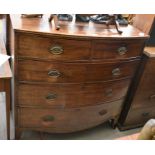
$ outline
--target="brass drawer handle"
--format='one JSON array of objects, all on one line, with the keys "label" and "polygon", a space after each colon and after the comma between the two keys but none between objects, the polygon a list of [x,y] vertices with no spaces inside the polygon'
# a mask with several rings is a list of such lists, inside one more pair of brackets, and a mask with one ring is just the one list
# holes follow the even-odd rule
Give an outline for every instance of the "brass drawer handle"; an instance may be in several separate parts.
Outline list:
[{"label": "brass drawer handle", "polygon": [[55,120],[55,117],[51,115],[46,115],[48,116],[45,116],[41,119],[45,122],[51,122]]},{"label": "brass drawer handle", "polygon": [[111,89],[107,89],[105,92],[108,97],[111,97],[113,93],[113,90]]},{"label": "brass drawer handle", "polygon": [[146,112],[142,113],[142,116],[145,117],[149,116],[149,112]]},{"label": "brass drawer handle", "polygon": [[125,55],[128,50],[127,49],[125,46],[121,46],[123,47],[119,47],[117,50],[120,56],[121,55]]},{"label": "brass drawer handle", "polygon": [[52,53],[54,55],[58,55],[62,54],[64,50],[63,49],[61,46],[57,45],[54,46],[50,48],[50,53]]},{"label": "brass drawer handle", "polygon": [[107,112],[108,111],[104,109],[100,111],[99,114],[100,115],[102,116],[106,114]]},{"label": "brass drawer handle", "polygon": [[47,100],[53,100],[57,98],[57,94],[51,93],[49,93],[46,97]]},{"label": "brass drawer handle", "polygon": [[48,73],[49,76],[52,77],[60,77],[61,75],[61,73],[57,70],[50,70]]},{"label": "brass drawer handle", "polygon": [[121,72],[119,68],[116,68],[112,70],[112,74],[113,76],[117,76],[121,75]]}]

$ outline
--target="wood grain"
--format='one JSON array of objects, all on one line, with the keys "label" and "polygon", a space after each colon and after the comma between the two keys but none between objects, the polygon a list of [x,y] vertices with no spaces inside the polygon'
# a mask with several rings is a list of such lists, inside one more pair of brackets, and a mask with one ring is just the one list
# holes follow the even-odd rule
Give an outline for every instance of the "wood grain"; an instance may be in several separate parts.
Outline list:
[{"label": "wood grain", "polygon": [[[90,41],[81,40],[65,39],[52,37],[38,36],[33,34],[29,34],[21,33],[19,36],[19,42],[18,53],[19,57],[33,58],[53,60],[66,60],[70,61],[77,60],[86,60],[90,58],[90,55],[91,45]],[[60,46],[62,49],[63,50],[61,54],[53,54],[51,50],[49,49],[56,47],[56,46]]]},{"label": "wood grain", "polygon": [[[22,108],[18,109],[18,113],[20,116],[19,122],[19,127],[28,128],[38,128],[38,130],[44,128],[44,132],[45,131],[56,133],[65,133],[78,131],[86,129],[97,125],[100,124],[106,120],[111,119],[117,117],[120,112],[122,103],[122,99],[117,101],[110,103],[112,104],[101,105],[89,107],[74,109],[57,109],[29,108]],[[50,116],[54,117],[54,121],[45,121],[44,118],[46,116]]]},{"label": "wood grain", "polygon": [[[15,111],[16,121],[15,125],[16,131],[16,138],[19,138],[21,133],[24,129],[28,129],[58,133],[65,133],[83,130],[97,125],[109,120],[113,120],[113,126],[117,125],[116,124],[124,103],[124,99],[132,82],[139,65],[145,42],[149,36],[143,33],[139,30],[130,25],[126,27],[119,27],[120,30],[123,31],[122,35],[118,34],[115,28],[112,25],[109,30],[105,25],[95,24],[91,22],[87,24],[86,23],[72,22],[60,22],[61,29],[58,32],[52,24],[48,22],[48,16],[45,15],[43,18],[34,18],[30,19],[26,18],[20,18],[20,15],[11,15],[10,18],[11,23],[10,30],[10,50],[14,56],[14,61],[13,66],[15,66],[14,70],[15,78]],[[49,52],[50,48],[56,45],[56,44],[60,46],[55,50],[63,51],[60,55],[54,55]],[[123,46],[123,50],[127,50],[125,55],[118,54],[118,49]],[[54,121],[52,122],[46,121],[49,119]],[[46,100],[53,98],[56,100]]]},{"label": "wood grain", "polygon": [[[105,102],[110,102],[121,98],[126,96],[126,95],[131,79],[124,79],[126,80],[122,80],[115,82],[106,82],[94,83],[73,84],[45,84],[31,84],[25,83],[19,84],[18,89],[18,100],[19,106],[26,107],[30,107],[34,106],[54,108],[56,107],[65,108],[76,108],[95,105],[102,104]],[[47,99],[47,98],[50,94],[54,94],[56,97],[53,99]]]},{"label": "wood grain", "polygon": [[[127,61],[123,62],[95,63],[58,63],[52,62],[54,63],[43,61],[22,60],[18,62],[19,64],[18,68],[19,80],[20,81],[46,82],[53,83],[69,83],[86,82],[99,81],[103,81],[114,80],[124,78],[131,77],[135,74],[136,67],[139,63],[139,61],[137,60]],[[55,70],[60,73],[60,76],[49,76],[48,73],[54,70],[55,72]],[[113,75],[113,70],[119,68],[120,72],[119,75]]]}]

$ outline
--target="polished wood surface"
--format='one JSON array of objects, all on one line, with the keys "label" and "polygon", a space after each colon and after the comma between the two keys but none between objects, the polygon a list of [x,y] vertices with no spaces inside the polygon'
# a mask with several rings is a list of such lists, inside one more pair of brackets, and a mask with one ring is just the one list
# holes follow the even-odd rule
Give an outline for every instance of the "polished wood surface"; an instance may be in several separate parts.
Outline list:
[{"label": "polished wood surface", "polygon": [[106,121],[111,121],[114,127],[116,124],[119,116],[126,96],[131,83],[138,68],[145,43],[148,36],[132,26],[120,27],[123,32],[120,36],[112,26],[109,30],[102,25],[90,23],[89,24],[70,22],[60,22],[61,28],[58,32],[54,26],[48,23],[47,16],[40,18],[33,18],[29,19],[20,17],[20,15],[11,15],[12,34],[14,35],[10,45],[15,59],[14,66],[15,64],[15,105],[16,127],[16,138],[19,138],[22,131],[28,129],[58,133],[74,132],[95,126]]},{"label": "polished wood surface", "polygon": [[125,124],[126,128],[134,128],[139,126],[143,126],[148,120],[154,118],[155,116],[155,106],[146,106],[148,107],[143,108],[145,107],[135,109],[131,109],[131,112],[130,110],[129,114],[126,119]]},{"label": "polished wood surface", "polygon": [[134,98],[132,108],[145,107],[147,107],[155,105],[155,87],[154,82],[155,84],[155,77],[154,79],[155,73],[155,58],[150,58],[152,59],[148,60],[147,65],[146,63],[145,69],[142,76],[136,93]]},{"label": "polished wood surface", "polygon": [[124,32],[122,34],[118,34],[116,30],[112,25],[111,28],[112,29],[107,29],[107,27],[101,24],[95,24],[91,22],[87,24],[78,22],[76,24],[74,20],[72,21],[74,22],[60,22],[61,29],[58,32],[55,28],[54,24],[51,25],[48,21],[48,19],[49,15],[44,15],[43,18],[31,18],[33,19],[26,18],[22,18],[21,20],[21,15],[17,14],[13,15],[11,15],[12,26],[15,31],[18,32],[23,32],[21,31],[32,33],[38,33],[36,34],[44,33],[44,35],[57,36],[59,37],[60,35],[66,38],[67,37],[75,37],[76,35],[76,38],[90,38],[103,39],[104,37],[107,38],[115,38],[119,39],[126,38],[133,38],[137,39],[148,38],[148,35],[147,35],[141,31],[129,25],[130,26],[124,27],[119,27],[120,30]]},{"label": "polished wood surface", "polygon": [[[65,133],[78,131],[90,128],[91,127],[95,126],[102,123],[103,122],[114,117],[118,116],[120,112],[122,106],[123,100],[119,100],[107,104],[92,106],[80,108],[66,109],[53,109],[33,108],[19,108],[18,112],[20,116],[19,122],[19,127],[26,128],[32,128],[36,130],[41,130],[56,133]],[[36,116],[38,117],[33,117]]]},{"label": "polished wood surface", "polygon": [[[6,111],[7,127],[7,138],[10,139],[10,113],[11,97],[11,87],[10,89],[11,85],[10,87],[11,83],[11,79],[12,75],[9,63],[9,61],[7,61],[1,66],[0,67],[0,92],[5,92],[6,96],[5,94],[6,100]],[[2,54],[6,54],[6,51],[4,42],[2,38],[2,36],[0,36],[0,53]]]},{"label": "polished wood surface", "polygon": [[[138,66],[139,62],[138,60],[122,62],[104,63],[54,63],[43,61],[22,60],[17,63],[19,64],[18,69],[19,81],[47,82],[52,83],[75,83],[84,82],[103,81],[114,80],[118,79],[131,77],[134,75],[136,67]],[[57,73],[54,73],[58,75],[50,75],[50,71],[51,73],[52,71]]]},{"label": "polished wood surface", "polygon": [[[155,116],[154,113],[154,107],[155,99],[154,101],[155,95],[155,88],[154,84],[155,82],[154,78],[155,74],[155,68],[154,47],[145,47],[144,52],[145,55],[143,55],[140,67],[135,77],[135,81],[134,81],[129,93],[129,94],[126,100],[127,104],[123,109],[124,109],[120,116],[119,121],[119,128],[122,130],[133,128],[144,125],[144,124],[147,120],[152,118]],[[144,14],[140,14],[136,15],[134,20],[133,25],[144,32],[148,34],[151,32],[154,24],[154,20],[155,16],[154,14],[148,14],[150,15]],[[153,36],[149,36],[152,37],[149,39],[154,39]]]},{"label": "polished wood surface", "polygon": [[150,57],[154,58],[155,56],[155,47],[145,47],[144,52],[144,54],[148,56],[149,57]]},{"label": "polished wood surface", "polygon": [[[85,60],[89,59],[91,54],[90,52],[91,47],[91,43],[90,41],[76,40],[67,39],[59,38],[54,38],[42,36],[31,34],[20,33],[19,38],[19,57],[30,58],[38,59],[55,60]],[[57,48],[55,47],[59,47],[63,50],[62,51],[55,53],[54,48]],[[30,45],[33,41],[33,43],[30,47]],[[52,49],[53,47],[53,51]]]},{"label": "polished wood surface", "polygon": [[135,93],[133,98],[131,107],[129,111],[126,119],[124,125],[127,126],[135,126],[142,125],[147,121],[152,118],[155,117],[155,87],[154,82],[155,84],[155,77],[154,79],[155,73],[155,58],[148,58],[145,66],[144,71],[140,79],[140,81],[137,89]]},{"label": "polished wood surface", "polygon": [[138,41],[133,39],[131,40],[111,40],[113,39],[109,40],[108,39],[106,40],[99,40],[95,41],[92,43],[93,49],[92,57],[95,59],[128,59],[135,58],[141,55],[141,51],[143,47],[144,43],[144,40]]},{"label": "polished wood surface", "polygon": [[153,22],[154,22],[155,14],[136,14],[136,16],[135,16],[133,21],[133,25],[142,31],[147,34],[150,34]]},{"label": "polished wood surface", "polygon": [[[21,83],[18,87],[19,90],[18,95],[18,102],[20,106],[26,107],[39,106],[43,107],[47,107],[74,108],[78,108],[84,106],[91,106],[113,101],[121,98],[125,96],[127,92],[131,79],[124,79],[126,80],[122,80],[115,82],[103,82],[95,83],[75,84],[45,84],[35,84]],[[33,96],[31,95],[32,93],[33,91]]]}]

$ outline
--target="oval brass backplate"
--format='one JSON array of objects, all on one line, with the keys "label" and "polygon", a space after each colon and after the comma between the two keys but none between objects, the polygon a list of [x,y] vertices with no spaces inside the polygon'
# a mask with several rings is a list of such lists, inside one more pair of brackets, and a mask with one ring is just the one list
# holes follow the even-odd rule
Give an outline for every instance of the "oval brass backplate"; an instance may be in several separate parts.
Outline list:
[{"label": "oval brass backplate", "polygon": [[111,97],[113,94],[113,90],[110,88],[106,89],[105,92],[106,96]]},{"label": "oval brass backplate", "polygon": [[100,111],[99,114],[101,115],[105,115],[107,112],[108,111],[104,109]]},{"label": "oval brass backplate", "polygon": [[119,55],[125,55],[128,50],[127,51],[127,47],[123,46],[121,47],[119,47],[117,51],[118,51]]},{"label": "oval brass backplate", "polygon": [[112,75],[115,76],[119,76],[121,73],[120,69],[118,68],[116,68],[112,70]]},{"label": "oval brass backplate", "polygon": [[49,93],[46,97],[47,100],[53,100],[57,98],[57,94],[51,93]]},{"label": "oval brass backplate", "polygon": [[54,46],[50,48],[50,53],[52,53],[54,55],[58,55],[62,54],[64,50],[63,49],[61,46],[57,45]]},{"label": "oval brass backplate", "polygon": [[49,76],[52,77],[58,77],[62,74],[57,70],[53,69],[54,70],[50,70],[48,73]]}]

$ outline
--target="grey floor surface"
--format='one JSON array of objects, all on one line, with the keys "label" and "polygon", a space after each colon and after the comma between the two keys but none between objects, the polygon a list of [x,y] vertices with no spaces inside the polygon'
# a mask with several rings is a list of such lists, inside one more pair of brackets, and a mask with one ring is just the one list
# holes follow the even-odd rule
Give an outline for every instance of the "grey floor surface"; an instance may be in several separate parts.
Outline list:
[{"label": "grey floor surface", "polygon": [[[121,137],[136,133],[140,131],[140,128],[129,130],[121,132],[116,128],[117,129],[112,129],[108,123],[104,123],[104,124],[98,126],[87,130],[75,133],[69,134],[56,134],[42,133],[34,131],[25,131],[22,133],[21,140],[38,140],[42,139],[49,140],[112,140]],[[5,95],[4,93],[0,93],[0,140],[5,140],[6,138],[6,124],[5,119],[6,121],[5,106]],[[11,120],[11,139],[14,139],[14,127],[12,119]]]}]

